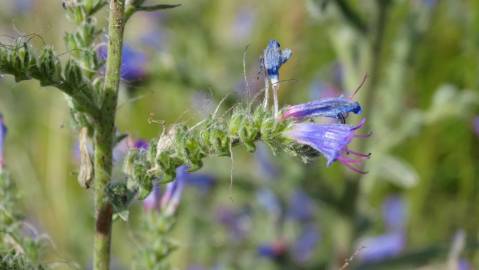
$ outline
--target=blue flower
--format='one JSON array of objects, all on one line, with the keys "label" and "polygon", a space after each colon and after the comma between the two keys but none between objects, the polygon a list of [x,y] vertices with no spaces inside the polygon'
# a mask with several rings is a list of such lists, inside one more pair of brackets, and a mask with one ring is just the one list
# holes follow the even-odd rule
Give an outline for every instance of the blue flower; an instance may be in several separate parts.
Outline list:
[{"label": "blue flower", "polygon": [[277,217],[281,214],[281,205],[279,200],[277,196],[275,195],[271,189],[267,188],[262,188],[256,192],[256,198],[259,204],[266,209],[268,213]]},{"label": "blue flower", "polygon": [[[323,155],[327,160],[327,166],[329,166],[336,160],[355,172],[364,174],[364,172],[352,165],[361,163],[364,159],[368,159],[371,155],[367,154],[363,154],[347,149],[353,138],[366,137],[370,135],[360,135],[355,132],[365,124],[365,118],[356,126],[345,124],[329,124],[307,123],[294,123],[291,128],[284,132],[285,136],[301,144],[308,145]],[[350,154],[354,156],[354,158],[350,156]]]},{"label": "blue flower", "polygon": [[262,257],[266,257],[275,260],[287,255],[287,253],[288,249],[286,244],[282,241],[275,241],[275,242],[268,244],[264,244],[260,245],[257,249],[257,253]]},{"label": "blue flower", "polygon": [[360,104],[347,98],[341,97],[335,98],[327,98],[319,100],[301,104],[286,107],[281,115],[281,119],[292,119],[298,121],[302,120],[306,118],[323,117],[327,117],[339,119],[344,123],[346,117],[348,113],[360,114],[362,110]]},{"label": "blue flower", "polygon": [[300,236],[296,240],[293,244],[291,250],[292,256],[294,260],[300,263],[304,263],[311,259],[317,246],[320,239],[320,234],[318,229],[312,224],[307,224],[303,229]]},{"label": "blue flower", "polygon": [[[136,50],[132,47],[126,44],[123,46],[122,57],[122,62],[120,70],[120,75],[123,80],[130,81],[136,81],[140,80],[145,77],[146,73],[145,66],[147,63],[147,57],[142,53]],[[107,46],[101,46],[98,50],[99,57],[105,61],[108,55]]]},{"label": "blue flower", "polygon": [[302,222],[307,222],[312,220],[314,215],[314,202],[305,192],[300,190],[296,190],[291,198],[290,197],[289,203],[288,216],[293,219]]},{"label": "blue flower", "polygon": [[280,168],[273,162],[272,155],[269,151],[269,149],[266,145],[266,144],[261,142],[257,144],[257,150],[255,153],[255,158],[256,162],[259,166],[260,172],[263,177],[267,179],[276,179],[280,174]]},{"label": "blue flower", "polygon": [[396,196],[390,196],[383,204],[382,210],[383,212],[383,218],[385,223],[388,230],[394,231],[398,231],[403,229],[406,221],[406,208],[404,203],[400,197]]},{"label": "blue flower", "polygon": [[404,232],[400,231],[396,231],[374,237],[365,238],[361,241],[359,246],[362,248],[359,254],[359,258],[363,261],[368,262],[374,262],[383,260],[387,258],[394,257],[401,253],[405,246],[405,236]]},{"label": "blue flower", "polygon": [[224,226],[227,231],[230,238],[234,241],[239,241],[244,240],[247,236],[251,228],[251,223],[250,210],[247,208],[237,209],[233,209],[221,207],[222,208],[217,209],[216,214],[216,218],[218,222]]},{"label": "blue flower", "polygon": [[0,168],[1,170],[4,166],[4,149],[5,139],[7,132],[7,128],[4,123],[4,119],[2,114],[0,114]]},{"label": "blue flower", "polygon": [[279,41],[274,40],[270,40],[267,47],[264,51],[263,60],[263,64],[267,75],[273,85],[279,81],[279,71],[280,67],[290,59],[292,55],[292,50],[288,49],[281,50]]},{"label": "blue flower", "polygon": [[476,135],[479,136],[479,116],[476,116],[473,120],[473,128]]},{"label": "blue flower", "polygon": [[184,165],[177,168],[176,173],[177,171],[177,176],[175,180],[167,184],[166,189],[164,193],[161,198],[160,205],[161,210],[167,215],[171,215],[175,213],[177,208],[178,208],[183,191],[184,187],[184,176],[186,173],[186,166]]},{"label": "blue flower", "polygon": [[155,185],[152,191],[143,202],[143,206],[146,212],[147,211],[158,210],[160,206],[161,194],[161,190],[159,185]]},{"label": "blue flower", "polygon": [[460,259],[457,264],[457,269],[460,270],[471,270],[473,269],[471,265],[468,261],[464,259]]}]

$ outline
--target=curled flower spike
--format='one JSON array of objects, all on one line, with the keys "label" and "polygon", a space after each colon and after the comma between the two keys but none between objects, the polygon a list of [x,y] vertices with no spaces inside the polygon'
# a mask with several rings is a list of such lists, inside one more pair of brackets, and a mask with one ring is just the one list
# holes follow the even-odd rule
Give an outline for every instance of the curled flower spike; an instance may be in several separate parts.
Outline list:
[{"label": "curled flower spike", "polygon": [[269,83],[271,83],[273,89],[273,93],[274,107],[275,115],[278,111],[278,102],[277,93],[279,89],[279,71],[280,67],[290,59],[292,55],[292,50],[288,49],[281,50],[279,42],[275,40],[270,40],[266,48],[262,59],[262,63],[264,68],[266,72],[267,78],[265,78],[265,96],[264,105],[265,109],[268,105],[269,91]]},{"label": "curled flower spike", "polygon": [[301,121],[307,118],[322,117],[338,118],[344,124],[348,113],[362,114],[362,109],[359,103],[343,97],[338,97],[336,98],[327,98],[319,100],[301,104],[286,107],[283,111],[280,117],[280,120],[291,119],[297,121]]},{"label": "curled flower spike", "polygon": [[348,146],[351,142],[353,138],[361,138],[369,136],[356,134],[356,130],[357,130],[364,126],[365,118],[356,126],[345,124],[329,124],[307,123],[299,123],[293,124],[291,128],[283,133],[287,137],[301,144],[307,145],[319,152],[327,159],[327,166],[330,166],[334,161],[338,161],[356,173],[364,174],[366,173],[353,165],[355,164],[359,164],[364,160],[369,158],[370,154],[359,153],[348,149]]}]

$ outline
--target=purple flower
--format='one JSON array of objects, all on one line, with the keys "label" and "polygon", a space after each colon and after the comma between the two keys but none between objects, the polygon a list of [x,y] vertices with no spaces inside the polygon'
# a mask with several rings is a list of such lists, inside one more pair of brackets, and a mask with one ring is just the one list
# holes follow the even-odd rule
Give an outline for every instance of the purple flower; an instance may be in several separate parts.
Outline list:
[{"label": "purple flower", "polygon": [[470,263],[466,260],[464,259],[460,259],[457,266],[457,270],[471,270],[474,268],[472,268]]},{"label": "purple flower", "polygon": [[143,202],[143,206],[145,211],[147,211],[158,210],[160,206],[161,194],[160,186],[159,185],[155,185],[152,191]]},{"label": "purple flower", "polygon": [[[123,80],[130,81],[137,81],[142,79],[146,74],[145,66],[147,62],[146,56],[142,53],[136,50],[132,47],[126,44],[123,46],[122,57],[122,62],[120,71],[120,75]],[[108,55],[107,46],[101,46],[98,50],[99,57],[105,61]]]},{"label": "purple flower", "polygon": [[133,148],[136,149],[143,150],[147,150],[149,146],[148,142],[144,140],[140,139],[136,140],[133,140]]},{"label": "purple flower", "polygon": [[[210,187],[214,185],[215,181],[213,177],[205,174],[197,174],[199,173],[192,174],[188,173],[188,167],[185,165],[176,168],[176,176],[175,180],[167,184],[164,193],[162,194],[158,185],[154,186],[153,190],[143,202],[145,210],[159,209],[170,215],[175,212],[180,202],[185,185],[191,185],[197,187],[204,193],[208,191]],[[143,147],[143,143],[139,146]]]},{"label": "purple flower", "polygon": [[260,171],[265,178],[269,179],[273,179],[277,178],[280,174],[280,170],[278,166],[273,162],[271,155],[267,146],[263,143],[258,143],[257,146],[257,150],[255,153],[255,158],[259,167]]},{"label": "purple flower", "polygon": [[266,257],[272,259],[278,259],[286,255],[288,250],[287,246],[283,241],[279,240],[269,244],[264,244],[260,245],[257,249],[257,253],[262,257]]},{"label": "purple flower", "polygon": [[237,13],[231,28],[233,28],[231,30],[233,34],[233,38],[238,42],[247,39],[250,35],[254,25],[255,19],[255,17],[252,9],[242,8]]},{"label": "purple flower", "polygon": [[34,4],[34,0],[16,0],[15,3],[15,10],[18,12],[22,13],[30,11],[33,8]]},{"label": "purple flower", "polygon": [[406,218],[406,208],[401,198],[397,196],[391,196],[384,202],[382,208],[384,221],[386,225],[388,230],[393,231],[399,231],[403,229],[405,224]]},{"label": "purple flower", "polygon": [[279,80],[279,71],[280,67],[290,59],[292,55],[292,50],[288,49],[281,50],[279,41],[274,40],[270,40],[267,47],[264,51],[263,59],[263,63],[266,73],[270,80],[272,84],[276,84]]},{"label": "purple flower", "polygon": [[279,216],[281,212],[281,206],[279,201],[277,197],[273,192],[271,189],[265,188],[263,188],[258,191],[257,190],[256,196],[257,200],[261,206],[262,206],[271,214],[275,216]]},{"label": "purple flower", "polygon": [[4,165],[4,149],[5,139],[7,132],[7,128],[4,123],[4,119],[2,114],[0,114],[0,170],[3,169]]},{"label": "purple flower", "polygon": [[181,166],[176,169],[177,175],[175,180],[167,184],[166,189],[164,193],[161,198],[160,205],[161,210],[168,215],[174,214],[179,205],[181,197],[183,192],[184,186],[184,175],[186,172],[185,166]]},{"label": "purple flower", "polygon": [[398,231],[389,233],[375,237],[371,237],[363,239],[359,244],[360,248],[362,248],[359,254],[359,258],[363,261],[369,262],[380,261],[387,258],[393,257],[399,255],[405,246],[405,235],[402,231]]},{"label": "purple flower", "polygon": [[[365,118],[356,126],[345,124],[329,124],[307,123],[296,123],[288,130],[284,132],[285,136],[301,144],[307,145],[319,152],[327,159],[327,166],[330,166],[333,162],[337,160],[344,165],[353,171],[359,173],[363,174],[366,173],[353,166],[355,164],[360,164],[364,159],[368,159],[371,155],[351,151],[348,147],[353,138],[360,138],[369,136],[368,134],[364,135],[359,135],[354,132],[359,129],[365,124]],[[354,158],[350,157],[350,153]]]},{"label": "purple flower", "polygon": [[474,131],[477,136],[479,136],[479,116],[476,116],[473,120],[473,125]]},{"label": "purple flower", "polygon": [[304,227],[300,236],[296,240],[293,244],[291,251],[293,257],[296,261],[300,263],[304,263],[311,259],[314,254],[315,249],[320,239],[320,235],[319,231],[312,223]]},{"label": "purple flower", "polygon": [[216,212],[216,217],[217,221],[225,227],[229,235],[233,241],[240,241],[245,239],[247,235],[251,228],[251,221],[250,214],[248,209],[238,209],[238,210],[227,208],[219,208]]},{"label": "purple flower", "polygon": [[312,199],[304,192],[300,190],[296,190],[291,198],[290,197],[289,203],[288,216],[291,218],[301,222],[307,222],[312,220],[314,215],[314,203]]},{"label": "purple flower", "polygon": [[301,104],[286,107],[280,117],[281,120],[287,119],[291,119],[296,121],[300,121],[306,118],[323,117],[327,117],[340,119],[344,123],[348,113],[353,112],[351,113],[360,114],[361,112],[361,107],[358,102],[353,101],[350,99],[342,97],[338,97],[334,98],[327,98],[319,100]]}]

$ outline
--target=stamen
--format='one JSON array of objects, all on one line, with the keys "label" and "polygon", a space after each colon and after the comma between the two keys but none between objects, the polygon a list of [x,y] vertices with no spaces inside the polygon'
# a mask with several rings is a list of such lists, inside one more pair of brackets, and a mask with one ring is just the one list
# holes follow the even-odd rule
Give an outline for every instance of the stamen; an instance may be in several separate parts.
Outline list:
[{"label": "stamen", "polygon": [[353,134],[353,137],[356,138],[369,138],[372,134],[372,132],[370,132],[366,134]]},{"label": "stamen", "polygon": [[350,97],[350,99],[353,99],[354,97],[362,87],[366,81],[368,76],[367,73],[363,76],[363,78],[360,84],[353,93]]},{"label": "stamen", "polygon": [[359,157],[370,158],[371,154],[371,153],[366,154],[358,152],[348,149],[346,149],[346,151],[348,154],[352,154]]}]

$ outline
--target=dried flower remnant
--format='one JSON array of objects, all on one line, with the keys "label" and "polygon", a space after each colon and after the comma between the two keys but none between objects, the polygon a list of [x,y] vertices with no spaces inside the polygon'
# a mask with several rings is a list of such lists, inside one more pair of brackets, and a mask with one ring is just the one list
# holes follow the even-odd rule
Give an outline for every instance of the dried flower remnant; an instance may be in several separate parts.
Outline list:
[{"label": "dried flower remnant", "polygon": [[271,83],[273,90],[274,113],[276,117],[278,110],[278,101],[279,79],[279,73],[280,67],[290,59],[292,55],[292,50],[288,49],[281,50],[279,41],[274,40],[270,40],[264,52],[262,60],[262,64],[264,69],[266,73],[265,84],[265,94],[264,105],[265,109],[268,105],[269,91],[269,83]]},{"label": "dried flower remnant", "polygon": [[364,174],[365,172],[353,165],[359,164],[370,157],[370,154],[365,154],[356,152],[349,149],[348,146],[354,138],[363,138],[369,136],[369,134],[364,135],[356,134],[356,131],[364,126],[365,120],[364,118],[356,127],[348,124],[336,124],[300,123],[294,123],[289,129],[284,132],[285,136],[301,144],[308,145],[323,155],[327,160],[327,166],[330,166],[334,161],[338,161],[353,171],[359,173]]}]

